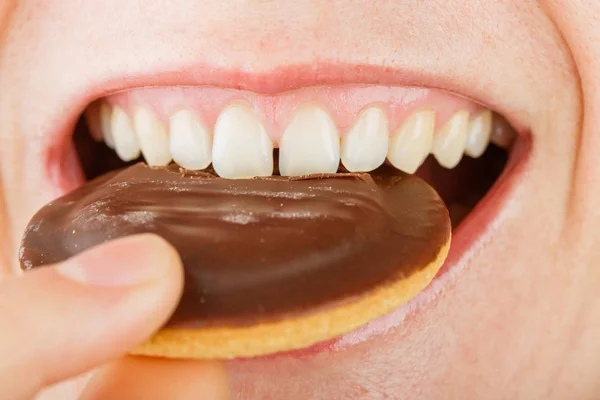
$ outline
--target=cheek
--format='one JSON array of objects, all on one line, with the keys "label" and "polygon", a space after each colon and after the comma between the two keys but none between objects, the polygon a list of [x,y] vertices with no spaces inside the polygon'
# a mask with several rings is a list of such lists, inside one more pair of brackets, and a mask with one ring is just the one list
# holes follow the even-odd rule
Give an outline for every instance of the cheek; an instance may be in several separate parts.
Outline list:
[{"label": "cheek", "polygon": [[[455,280],[450,287],[438,292],[436,300],[405,319],[401,325],[371,340],[325,354],[297,359],[281,359],[265,361],[238,361],[230,363],[231,380],[236,398],[277,398],[277,394],[290,398],[337,398],[352,399],[397,397],[400,392],[403,399],[474,398],[489,398],[490,393],[501,393],[508,398],[525,393],[535,394],[542,387],[549,387],[569,350],[573,304],[579,293],[568,283],[571,272],[557,261],[548,237],[532,235],[545,220],[532,217],[528,222],[529,230],[521,234],[513,232],[523,228],[522,217],[504,221],[504,228],[453,276],[441,278]],[[514,245],[514,240],[521,241],[529,235],[528,247]],[[271,381],[270,376],[281,376],[281,380]],[[522,212],[530,216],[529,208],[524,206]]]},{"label": "cheek", "polygon": [[[546,354],[539,352],[558,338],[552,334],[545,340],[552,317],[537,301],[540,293],[527,294],[526,285],[519,286],[506,282],[494,282],[485,279],[475,282],[480,289],[468,290],[457,296],[459,289],[447,293],[438,305],[415,318],[409,318],[404,325],[372,341],[330,354],[311,358],[279,360],[275,362],[235,362],[230,365],[232,388],[238,399],[247,398],[277,398],[278,393],[289,398],[337,398],[352,399],[375,398],[397,398],[397,393],[402,393],[404,399],[437,398],[488,398],[489,393],[510,393],[511,386],[528,392],[531,380],[540,382],[539,378],[549,376],[543,363],[554,362],[548,357],[553,350],[545,350]],[[460,286],[472,286],[471,277],[467,277]],[[272,382],[267,376],[278,376],[287,378]],[[494,292],[503,293],[503,298],[499,299]],[[475,382],[486,382],[482,386]]]}]

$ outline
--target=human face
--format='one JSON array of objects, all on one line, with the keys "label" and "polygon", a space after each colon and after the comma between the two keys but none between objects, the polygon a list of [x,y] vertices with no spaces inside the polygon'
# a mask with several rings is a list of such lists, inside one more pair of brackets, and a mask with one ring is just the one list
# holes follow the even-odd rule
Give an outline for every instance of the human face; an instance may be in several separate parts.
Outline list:
[{"label": "human face", "polygon": [[[456,103],[461,96],[503,115],[519,134],[503,176],[455,230],[451,252],[444,269],[431,286],[408,306],[321,351],[228,362],[232,394],[239,399],[280,398],[296,399],[447,398],[591,398],[599,392],[600,278],[595,241],[600,229],[600,167],[593,157],[600,151],[600,137],[595,131],[600,122],[600,27],[593,19],[600,11],[600,5],[593,1],[399,1],[389,0],[202,1],[91,2],[22,0],[2,3],[0,23],[0,167],[2,182],[2,257],[15,261],[21,235],[31,215],[45,203],[83,183],[75,149],[69,144],[76,120],[87,104],[117,91],[148,86],[206,86],[218,89],[190,89],[211,106],[211,92],[216,101],[228,87],[265,95],[275,103],[284,91],[312,86],[362,85],[429,88],[436,93],[451,92]],[[172,92],[163,89],[136,97],[168,103]],[[325,108],[346,102],[343,90],[326,99]],[[345,110],[337,118],[344,122]]]}]

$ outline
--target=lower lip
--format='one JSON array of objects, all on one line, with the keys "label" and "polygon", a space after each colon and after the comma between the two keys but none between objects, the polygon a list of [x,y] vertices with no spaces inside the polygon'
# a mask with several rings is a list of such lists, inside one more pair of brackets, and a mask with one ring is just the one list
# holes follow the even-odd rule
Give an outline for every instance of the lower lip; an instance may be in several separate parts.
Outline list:
[{"label": "lower lip", "polygon": [[434,306],[440,294],[456,284],[457,278],[481,246],[492,239],[495,231],[503,218],[504,211],[509,209],[509,204],[519,184],[528,164],[530,149],[530,139],[520,136],[512,148],[507,165],[495,184],[484,197],[454,231],[451,248],[446,261],[437,275],[429,286],[410,302],[387,315],[370,322],[357,330],[336,338],[321,342],[307,348],[277,353],[271,355],[235,360],[240,362],[255,360],[275,360],[285,358],[297,359],[313,356],[318,354],[334,352],[375,338],[404,323],[425,309]]}]

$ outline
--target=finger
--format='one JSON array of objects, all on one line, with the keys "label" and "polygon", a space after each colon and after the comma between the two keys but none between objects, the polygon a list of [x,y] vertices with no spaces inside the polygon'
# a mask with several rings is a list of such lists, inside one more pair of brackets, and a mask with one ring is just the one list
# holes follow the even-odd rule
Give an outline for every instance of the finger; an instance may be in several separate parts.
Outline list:
[{"label": "finger", "polygon": [[149,400],[177,399],[212,400],[224,400],[228,398],[228,380],[224,364],[213,361],[191,361],[136,357],[128,357],[102,369],[96,373],[84,391],[81,400],[94,400],[120,398],[132,400],[140,399]]},{"label": "finger", "polygon": [[166,320],[178,302],[182,287],[181,262],[175,250],[160,238],[150,235],[140,235],[114,241],[87,251],[62,264],[38,269],[0,283],[0,393],[9,398],[29,398],[42,387],[79,374],[118,357],[143,341]]}]

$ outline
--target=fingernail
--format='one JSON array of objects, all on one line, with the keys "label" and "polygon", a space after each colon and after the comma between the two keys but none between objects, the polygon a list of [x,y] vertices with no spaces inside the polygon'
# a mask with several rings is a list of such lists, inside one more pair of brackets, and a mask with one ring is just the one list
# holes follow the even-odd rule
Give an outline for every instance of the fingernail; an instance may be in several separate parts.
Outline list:
[{"label": "fingernail", "polygon": [[113,287],[134,286],[157,280],[165,276],[173,266],[174,263],[180,262],[177,254],[167,242],[157,236],[148,234],[142,234],[115,240],[90,249],[57,266],[56,271],[64,277],[88,285]]}]

